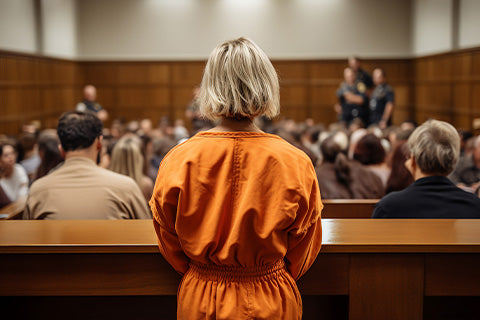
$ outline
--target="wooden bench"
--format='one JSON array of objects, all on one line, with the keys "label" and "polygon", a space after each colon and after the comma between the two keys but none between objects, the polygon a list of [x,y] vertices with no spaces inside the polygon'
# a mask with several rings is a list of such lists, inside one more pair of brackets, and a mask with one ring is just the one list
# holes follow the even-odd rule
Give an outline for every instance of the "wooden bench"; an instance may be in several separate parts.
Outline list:
[{"label": "wooden bench", "polygon": [[359,218],[371,218],[372,213],[376,204],[380,199],[325,199],[321,201],[324,205],[324,208],[322,212],[322,218],[328,219]]},{"label": "wooden bench", "polygon": [[[323,244],[321,252],[313,266],[298,283],[301,291],[307,301],[315,296],[346,297],[345,311],[350,319],[422,319],[424,301],[429,297],[480,297],[480,220],[419,220],[355,219],[326,219],[322,221],[323,235]],[[108,308],[102,297],[137,297],[136,303],[155,297],[174,310],[176,293],[180,278],[159,253],[152,224],[150,220],[114,221],[0,221],[0,294],[3,301],[22,303],[21,297],[33,300],[42,298],[49,299],[50,305],[60,308],[68,297],[93,299],[96,308]],[[305,319],[322,318],[324,310],[305,305]],[[111,308],[119,313],[109,315],[119,319],[127,319],[128,315],[120,313],[120,305]],[[35,318],[52,318],[52,312],[45,311],[46,315],[36,309]],[[155,316],[162,314],[158,307]]]}]

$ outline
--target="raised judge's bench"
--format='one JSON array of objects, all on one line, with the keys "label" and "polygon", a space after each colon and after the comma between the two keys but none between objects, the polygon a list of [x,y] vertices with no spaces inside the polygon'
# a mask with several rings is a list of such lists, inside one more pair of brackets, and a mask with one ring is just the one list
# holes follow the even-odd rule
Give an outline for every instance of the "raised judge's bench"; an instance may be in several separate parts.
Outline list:
[{"label": "raised judge's bench", "polygon": [[[53,309],[69,308],[68,297],[75,297],[76,301],[67,312],[70,319],[82,311],[81,304],[89,299],[98,312],[82,316],[91,319],[109,318],[124,319],[130,318],[141,319],[145,318],[174,319],[175,296],[180,278],[158,253],[152,221],[147,220],[103,221],[0,221],[0,292],[3,312],[8,308],[7,303],[17,303],[21,315],[26,313],[30,304],[39,299],[49,305],[50,309],[43,310],[37,304],[32,312],[36,319],[53,319]],[[323,247],[314,265],[298,283],[301,292],[307,300],[317,296],[346,297],[345,311],[338,307],[337,314],[343,313],[350,319],[422,319],[424,315],[424,301],[430,297],[449,297],[463,299],[480,296],[480,220],[421,220],[323,219]],[[305,306],[304,319],[340,319],[342,316],[323,317],[323,310]],[[144,299],[157,299],[158,305],[153,314],[142,316]],[[133,315],[117,310],[125,310],[117,302],[126,297],[132,305]],[[117,304],[112,306],[110,301],[116,297]],[[101,312],[110,306],[109,311]]]}]

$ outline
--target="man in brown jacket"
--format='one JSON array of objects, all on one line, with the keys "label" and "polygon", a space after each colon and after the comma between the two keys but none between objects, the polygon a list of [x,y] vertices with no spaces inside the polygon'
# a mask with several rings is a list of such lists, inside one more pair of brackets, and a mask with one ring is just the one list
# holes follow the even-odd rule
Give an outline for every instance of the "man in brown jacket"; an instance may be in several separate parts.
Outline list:
[{"label": "man in brown jacket", "polygon": [[25,219],[75,219],[79,220],[88,219],[150,219],[151,215],[141,191],[132,178],[98,167],[96,163],[98,154],[102,147],[102,122],[94,114],[79,112],[67,112],[61,116],[58,123],[57,130],[61,144],[60,149],[65,159],[65,163],[58,169],[52,173],[34,182],[31,187],[23,217]]}]

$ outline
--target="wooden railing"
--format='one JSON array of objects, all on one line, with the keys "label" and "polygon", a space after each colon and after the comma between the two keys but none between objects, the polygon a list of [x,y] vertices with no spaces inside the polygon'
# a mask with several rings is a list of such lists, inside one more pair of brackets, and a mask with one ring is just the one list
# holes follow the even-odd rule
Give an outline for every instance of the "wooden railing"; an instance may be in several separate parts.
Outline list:
[{"label": "wooden railing", "polygon": [[[314,296],[348,296],[348,319],[422,319],[424,297],[453,296],[480,296],[480,220],[442,220],[322,219],[323,239],[322,250],[313,266],[298,282],[300,290],[307,300]],[[176,294],[180,277],[159,254],[152,221],[146,220],[133,220],[97,221],[0,221],[0,295],[12,302],[31,297],[49,297],[50,304],[61,304],[63,297],[90,297],[96,301],[96,308],[108,308],[101,303],[103,297],[122,296],[127,297],[156,296],[161,301],[167,301],[174,315],[175,301],[172,297]],[[324,316],[321,309],[305,308],[305,319]],[[128,319],[116,306],[110,315],[118,319]],[[11,301],[7,297],[17,297]]]},{"label": "wooden railing", "polygon": [[[375,205],[380,199],[323,199],[324,208],[322,212],[322,217],[331,219],[350,218],[370,218]],[[15,220],[22,219],[22,214],[27,200],[22,198],[18,201],[10,204],[0,210],[0,219]]]},{"label": "wooden railing", "polygon": [[351,218],[370,218],[376,204],[380,199],[326,199],[321,201],[324,205],[324,208],[322,212],[322,218],[336,219]]}]

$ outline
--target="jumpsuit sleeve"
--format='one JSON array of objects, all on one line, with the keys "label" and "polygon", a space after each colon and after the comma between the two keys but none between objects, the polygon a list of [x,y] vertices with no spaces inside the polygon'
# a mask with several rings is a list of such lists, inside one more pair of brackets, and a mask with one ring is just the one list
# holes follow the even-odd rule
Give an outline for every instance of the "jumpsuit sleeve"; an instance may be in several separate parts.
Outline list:
[{"label": "jumpsuit sleeve", "polygon": [[305,183],[302,187],[301,194],[298,205],[298,210],[295,222],[290,227],[288,231],[288,248],[285,258],[287,269],[295,280],[298,280],[311,266],[315,260],[320,250],[322,238],[321,213],[323,206],[321,199],[320,192],[316,175],[311,163],[306,171]]},{"label": "jumpsuit sleeve", "polygon": [[185,255],[176,232],[175,225],[177,210],[177,206],[180,188],[170,185],[166,176],[165,166],[160,165],[158,174],[152,197],[150,201],[150,205],[153,216],[153,223],[158,239],[159,249],[164,258],[168,261],[176,271],[183,275],[188,270],[189,258]]}]

